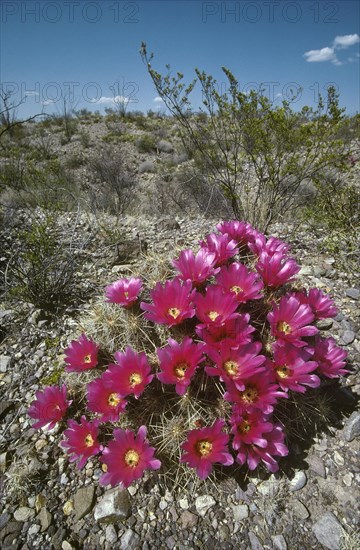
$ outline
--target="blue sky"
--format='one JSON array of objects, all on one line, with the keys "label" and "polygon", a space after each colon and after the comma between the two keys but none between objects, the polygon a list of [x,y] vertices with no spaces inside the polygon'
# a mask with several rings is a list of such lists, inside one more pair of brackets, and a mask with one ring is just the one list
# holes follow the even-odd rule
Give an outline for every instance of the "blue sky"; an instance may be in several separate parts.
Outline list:
[{"label": "blue sky", "polygon": [[[329,83],[335,84],[340,94],[340,101],[350,115],[360,110],[359,99],[360,82],[359,77],[359,2],[345,0],[331,1],[289,1],[285,0],[243,1],[154,1],[150,0],[122,1],[59,1],[1,0],[1,31],[0,78],[5,90],[14,91],[13,99],[26,99],[17,112],[20,117],[40,112],[61,112],[62,99],[66,96],[77,109],[101,110],[114,105],[114,94],[130,99],[129,108],[144,111],[162,109],[161,104],[139,55],[140,44],[144,40],[154,55],[154,68],[165,73],[165,64],[169,63],[174,71],[182,71],[187,82],[193,79],[195,66],[216,77],[221,89],[226,89],[226,81],[220,66],[227,66],[238,79],[240,89],[244,91],[263,85],[268,96],[279,104],[283,97],[290,97],[290,90],[302,90],[293,108],[306,104],[314,107],[318,92],[323,93]],[[201,92],[195,90],[194,103],[197,107],[201,101]]]}]

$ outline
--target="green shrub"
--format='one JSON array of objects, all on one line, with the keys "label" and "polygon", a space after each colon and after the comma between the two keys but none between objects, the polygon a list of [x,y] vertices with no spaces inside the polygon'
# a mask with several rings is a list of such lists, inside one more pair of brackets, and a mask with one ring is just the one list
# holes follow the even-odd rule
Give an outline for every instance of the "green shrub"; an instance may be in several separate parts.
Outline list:
[{"label": "green shrub", "polygon": [[144,134],[136,140],[136,146],[139,152],[142,153],[149,153],[154,152],[157,150],[156,145],[156,141],[154,137],[150,134]]}]

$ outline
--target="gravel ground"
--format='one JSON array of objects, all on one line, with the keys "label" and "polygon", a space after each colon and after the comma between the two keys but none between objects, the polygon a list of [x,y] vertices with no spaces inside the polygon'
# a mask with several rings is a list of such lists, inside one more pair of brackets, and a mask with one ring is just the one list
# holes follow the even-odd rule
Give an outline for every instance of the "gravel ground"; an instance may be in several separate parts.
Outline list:
[{"label": "gravel ground", "polygon": [[[304,286],[322,288],[333,296],[340,312],[334,320],[323,322],[322,331],[348,350],[352,373],[339,383],[329,383],[326,391],[329,420],[327,430],[312,429],[311,437],[295,446],[288,457],[282,460],[280,473],[270,475],[262,470],[251,473],[242,469],[216,483],[189,484],[173,492],[164,486],[162,479],[151,473],[127,490],[102,488],[97,482],[101,473],[96,459],[90,460],[81,472],[69,462],[59,446],[59,427],[51,431],[33,430],[26,411],[44,377],[52,373],[61,359],[62,350],[77,331],[78,320],[101,295],[103,286],[119,277],[138,272],[143,262],[148,262],[150,270],[154,256],[174,254],[174,249],[194,244],[213,228],[218,220],[192,219],[148,219],[124,218],[118,230],[112,218],[106,217],[100,221],[84,215],[80,219],[76,235],[80,243],[87,243],[79,253],[79,277],[86,300],[51,318],[30,304],[1,303],[0,312],[0,419],[1,423],[0,472],[1,499],[0,544],[3,549],[111,549],[171,549],[196,548],[297,550],[304,549],[354,549],[359,547],[358,512],[360,471],[358,462],[360,419],[357,404],[360,392],[359,363],[360,352],[359,327],[360,287],[354,276],[339,269],[334,259],[321,253],[321,234],[317,238],[281,225],[275,225],[270,233],[290,242],[293,254],[302,265],[301,276]],[[19,220],[1,236],[5,245],[3,263],[7,261],[14,228]],[[73,217],[62,219],[64,234],[71,230]],[[132,248],[116,242],[132,239]],[[117,232],[121,235],[111,243],[109,237]]]}]

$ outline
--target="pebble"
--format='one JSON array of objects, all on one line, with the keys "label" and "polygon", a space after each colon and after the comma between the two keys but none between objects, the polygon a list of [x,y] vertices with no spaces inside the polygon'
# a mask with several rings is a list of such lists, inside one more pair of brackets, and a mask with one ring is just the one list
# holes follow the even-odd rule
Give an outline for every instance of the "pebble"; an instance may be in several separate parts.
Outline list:
[{"label": "pebble", "polygon": [[295,474],[295,475],[290,482],[290,491],[293,492],[300,490],[306,485],[307,481],[307,477],[304,471],[300,470]]},{"label": "pebble", "polygon": [[95,508],[94,515],[95,521],[112,523],[120,519],[120,520],[129,517],[131,505],[129,495],[127,490],[122,490],[117,487],[106,492],[98,503]]},{"label": "pebble", "polygon": [[326,473],[324,464],[321,458],[320,458],[316,455],[313,454],[308,457],[307,460],[310,470],[314,472],[317,475],[323,478],[326,478]]},{"label": "pebble", "polygon": [[61,545],[62,550],[73,550],[73,546],[67,541],[65,539],[62,543],[62,547]]},{"label": "pebble", "polygon": [[232,507],[234,522],[239,522],[249,517],[249,509],[248,505],[233,505]]},{"label": "pebble", "polygon": [[319,330],[326,330],[330,329],[333,325],[333,320],[329,318],[330,319],[321,319],[316,322],[316,325]]},{"label": "pebble", "polygon": [[105,531],[106,541],[111,544],[113,544],[117,541],[118,537],[115,528],[112,524],[111,524],[107,526]]},{"label": "pebble", "polygon": [[35,511],[34,510],[27,507],[20,507],[14,512],[14,516],[15,520],[19,522],[23,522],[27,521],[35,515]]},{"label": "pebble", "polygon": [[356,437],[360,435],[360,412],[355,410],[347,420],[343,430],[343,435],[344,439],[348,442],[350,442]]},{"label": "pebble", "polygon": [[257,536],[251,531],[249,531],[248,533],[249,541],[250,539],[251,550],[263,550],[263,547],[260,542]]},{"label": "pebble", "polygon": [[186,529],[190,528],[195,527],[196,524],[198,520],[198,516],[192,513],[187,510],[186,510],[181,514],[180,518],[180,522],[182,527],[182,529]]},{"label": "pebble", "polygon": [[195,508],[199,515],[203,517],[211,507],[215,505],[216,501],[215,500],[212,496],[208,495],[204,495],[196,498],[195,503]]},{"label": "pebble", "polygon": [[360,290],[356,288],[350,288],[346,290],[346,295],[354,300],[358,300],[360,296]]},{"label": "pebble", "polygon": [[140,540],[139,536],[131,529],[127,529],[123,535],[122,536],[120,542],[120,550],[133,550],[139,546]]},{"label": "pebble", "polygon": [[0,372],[2,373],[6,373],[10,368],[12,360],[11,357],[9,357],[4,355],[0,355]]},{"label": "pebble", "polygon": [[187,510],[189,507],[189,505],[187,497],[185,497],[180,499],[179,498],[179,503],[180,507],[184,510]]},{"label": "pebble", "polygon": [[83,518],[86,514],[90,512],[93,506],[94,499],[95,493],[95,486],[89,485],[79,489],[74,496],[74,508],[76,516],[76,520]]},{"label": "pebble", "polygon": [[350,471],[343,476],[343,483],[348,487],[350,487],[352,484],[353,475]]},{"label": "pebble", "polygon": [[40,510],[40,511],[37,517],[37,518],[40,522],[41,526],[41,531],[44,532],[48,529],[51,524],[52,520],[52,516],[50,512],[44,507]]},{"label": "pebble", "polygon": [[275,535],[271,537],[273,544],[275,550],[287,550],[288,547],[285,539],[283,535]]},{"label": "pebble", "polygon": [[341,525],[337,519],[332,512],[327,512],[312,526],[312,530],[319,543],[329,550],[339,550],[340,546],[340,540],[343,534],[343,530]]},{"label": "pebble", "polygon": [[296,499],[295,499],[290,503],[289,510],[293,510],[295,516],[300,519],[304,520],[310,517],[310,513],[308,509],[306,507],[300,500]]},{"label": "pebble", "polygon": [[339,341],[339,344],[343,346],[351,344],[354,340],[356,335],[355,334],[352,330],[347,330],[342,333],[342,334]]},{"label": "pebble", "polygon": [[338,451],[335,451],[334,454],[334,460],[337,465],[342,466],[343,466],[345,462],[343,457],[342,457]]}]

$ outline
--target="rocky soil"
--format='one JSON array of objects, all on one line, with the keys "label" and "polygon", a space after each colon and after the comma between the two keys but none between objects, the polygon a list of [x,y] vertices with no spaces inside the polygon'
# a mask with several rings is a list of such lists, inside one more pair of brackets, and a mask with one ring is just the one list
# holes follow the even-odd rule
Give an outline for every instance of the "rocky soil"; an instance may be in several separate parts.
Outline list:
[{"label": "rocky soil", "polygon": [[[339,383],[329,383],[323,405],[328,427],[319,429],[315,421],[307,438],[292,449],[288,458],[282,460],[280,472],[271,476],[261,469],[251,474],[241,469],[238,474],[224,479],[216,485],[206,482],[198,486],[189,485],[171,492],[153,472],[127,490],[100,488],[98,481],[101,472],[95,459],[89,461],[83,471],[70,464],[59,445],[58,427],[51,431],[33,430],[26,411],[44,377],[52,373],[61,360],[62,350],[77,331],[77,321],[92,302],[102,295],[104,285],[119,277],[137,273],[141,264],[154,254],[174,255],[175,247],[193,245],[220,221],[199,218],[151,219],[122,218],[118,237],[111,243],[108,235],[116,230],[114,220],[105,216],[101,222],[85,215],[80,220],[78,238],[87,243],[79,258],[79,279],[87,299],[74,305],[55,317],[49,317],[29,303],[3,302],[0,311],[0,419],[1,423],[0,456],[0,484],[1,488],[0,543],[3,549],[111,549],[251,549],[299,550],[304,549],[354,549],[360,547],[360,536],[358,531],[360,418],[357,406],[360,389],[359,364],[360,351],[359,324],[360,287],[354,276],[339,269],[335,259],[321,253],[322,234],[315,239],[288,226],[275,225],[270,232],[291,243],[293,253],[302,266],[301,277],[304,285],[323,288],[333,296],[340,312],[336,318],[322,323],[321,330],[327,335],[333,335],[341,346],[348,350],[352,373]],[[5,245],[2,260],[6,264],[13,228],[8,228],[1,237]],[[64,231],[71,232],[72,220],[70,216],[62,220]],[[130,239],[142,246],[120,244]]]}]

